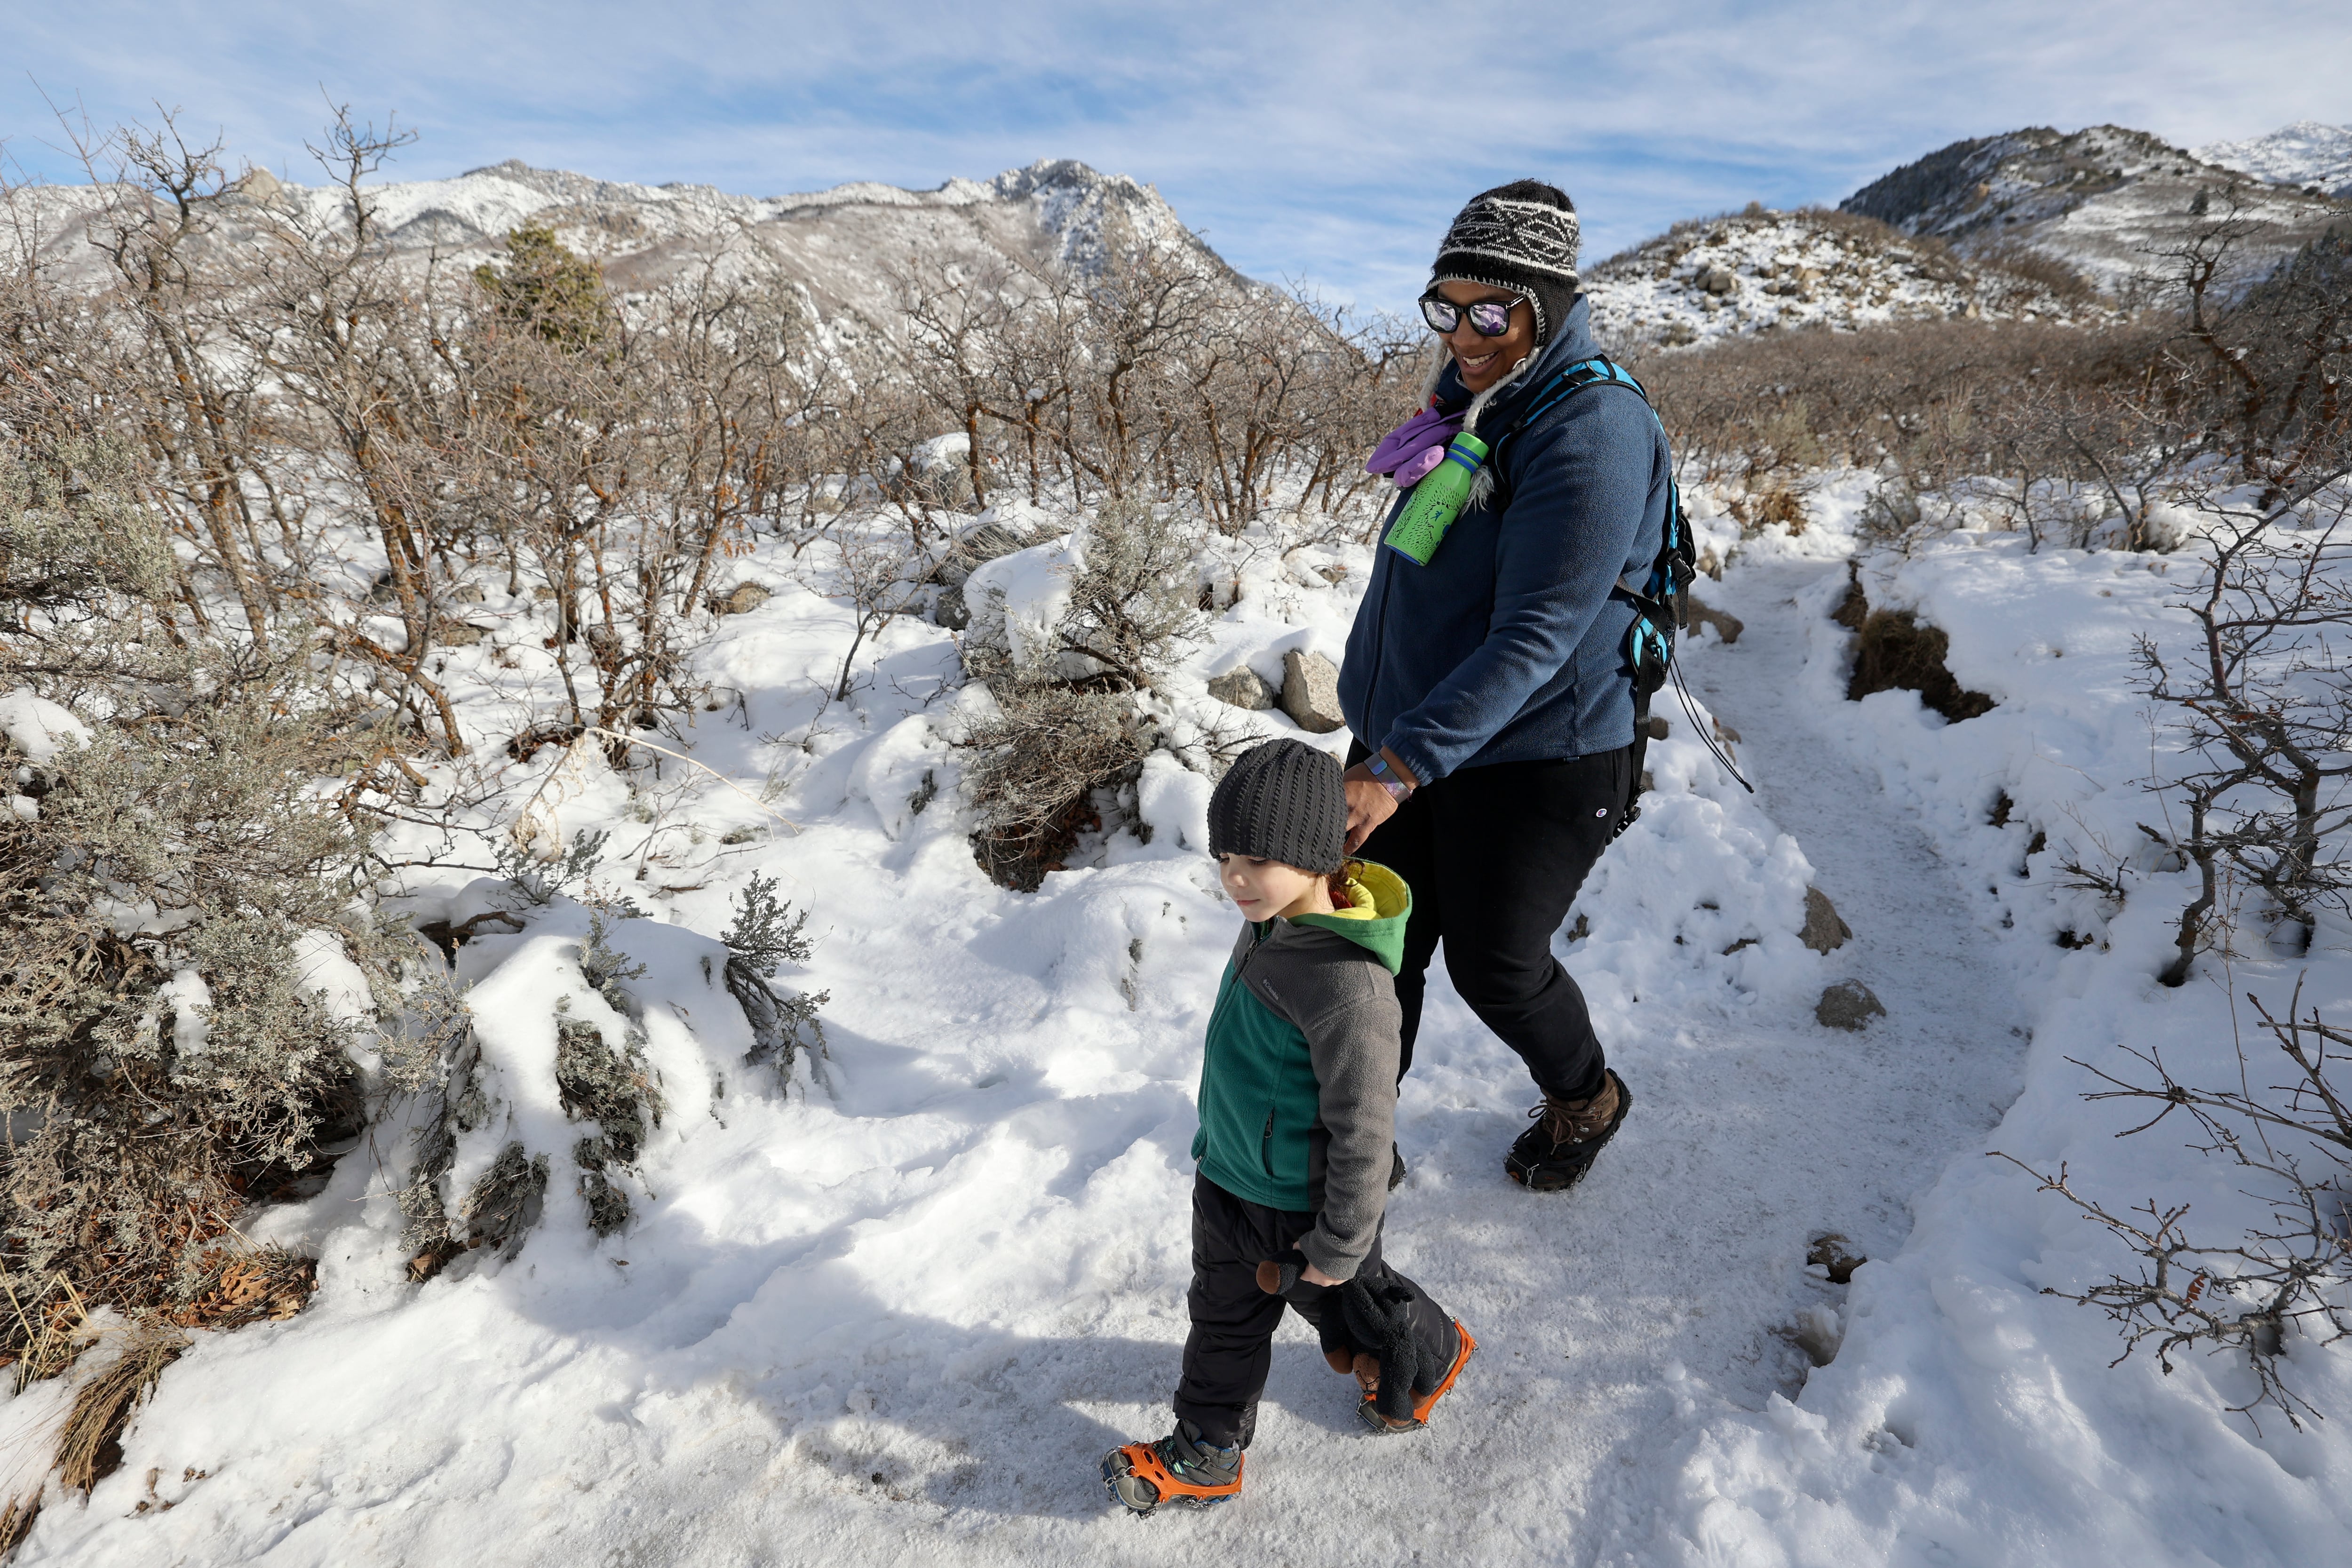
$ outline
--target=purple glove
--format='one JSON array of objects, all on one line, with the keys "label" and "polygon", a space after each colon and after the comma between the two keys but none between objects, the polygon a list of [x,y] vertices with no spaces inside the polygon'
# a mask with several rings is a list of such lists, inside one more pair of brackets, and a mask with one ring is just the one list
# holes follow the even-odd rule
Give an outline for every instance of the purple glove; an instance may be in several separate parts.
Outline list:
[{"label": "purple glove", "polygon": [[1461,414],[1447,415],[1433,407],[1423,410],[1386,436],[1365,464],[1366,472],[1389,475],[1400,489],[1410,488],[1444,460],[1446,447],[1463,425]]}]

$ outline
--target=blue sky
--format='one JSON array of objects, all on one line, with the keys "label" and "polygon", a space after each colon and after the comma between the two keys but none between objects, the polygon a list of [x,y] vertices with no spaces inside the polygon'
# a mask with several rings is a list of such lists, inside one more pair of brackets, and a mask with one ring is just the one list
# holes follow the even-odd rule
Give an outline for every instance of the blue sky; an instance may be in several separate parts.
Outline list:
[{"label": "blue sky", "polygon": [[1884,171],[1956,139],[2035,124],[2126,123],[2187,144],[2260,133],[2301,118],[2352,123],[2352,32],[2344,0],[1962,0],[1776,5],[1635,0],[1615,4],[746,4],[714,0],[342,4],[338,0],[0,0],[9,72],[0,82],[0,137],[18,175],[79,178],[50,102],[105,125],[175,107],[186,130],[226,137],[231,156],[301,178],[329,97],[423,132],[389,174],[430,178],[512,157],[618,180],[700,182],[767,195],[867,178],[921,188],[1058,156],[1153,182],[1192,226],[1244,270],[1379,309],[1408,302],[1448,216],[1476,188],[1528,174],[1563,184],[1583,211],[1590,259],[1643,238],[1677,218],[1744,205],[1834,202]]}]

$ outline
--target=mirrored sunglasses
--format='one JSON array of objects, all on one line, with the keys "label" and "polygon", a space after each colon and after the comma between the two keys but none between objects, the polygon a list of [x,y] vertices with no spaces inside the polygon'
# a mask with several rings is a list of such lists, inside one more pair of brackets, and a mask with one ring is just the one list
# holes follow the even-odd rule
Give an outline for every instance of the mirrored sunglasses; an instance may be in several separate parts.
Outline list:
[{"label": "mirrored sunglasses", "polygon": [[1511,312],[1519,300],[1481,300],[1464,308],[1434,292],[1423,295],[1419,302],[1425,321],[1435,332],[1451,333],[1456,330],[1465,312],[1475,332],[1486,337],[1500,337],[1509,331]]}]

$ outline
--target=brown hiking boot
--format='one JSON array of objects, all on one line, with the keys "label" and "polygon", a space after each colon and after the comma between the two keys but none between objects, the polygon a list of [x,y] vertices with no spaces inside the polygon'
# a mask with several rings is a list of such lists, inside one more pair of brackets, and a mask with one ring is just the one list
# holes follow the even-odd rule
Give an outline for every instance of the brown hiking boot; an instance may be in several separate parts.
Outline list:
[{"label": "brown hiking boot", "polygon": [[1631,1105],[1633,1096],[1617,1074],[1611,1068],[1600,1091],[1585,1100],[1566,1100],[1549,1096],[1528,1114],[1535,1123],[1517,1139],[1506,1161],[1507,1173],[1531,1191],[1559,1191],[1581,1179],[1599,1152],[1616,1132]]}]

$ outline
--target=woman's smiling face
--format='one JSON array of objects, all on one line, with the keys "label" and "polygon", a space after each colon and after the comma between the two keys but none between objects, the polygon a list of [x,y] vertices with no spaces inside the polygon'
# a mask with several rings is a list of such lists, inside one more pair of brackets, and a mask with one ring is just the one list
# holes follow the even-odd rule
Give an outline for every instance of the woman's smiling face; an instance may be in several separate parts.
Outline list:
[{"label": "woman's smiling face", "polygon": [[[1535,350],[1534,307],[1522,297],[1504,289],[1454,279],[1437,286],[1437,293],[1464,310],[1453,331],[1443,335],[1452,351],[1464,388],[1475,395],[1494,384]],[[1465,307],[1483,300],[1514,300],[1508,331],[1499,337],[1482,337],[1471,325]]]}]

